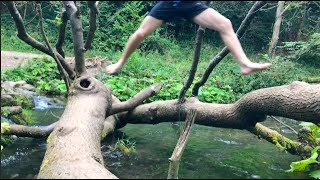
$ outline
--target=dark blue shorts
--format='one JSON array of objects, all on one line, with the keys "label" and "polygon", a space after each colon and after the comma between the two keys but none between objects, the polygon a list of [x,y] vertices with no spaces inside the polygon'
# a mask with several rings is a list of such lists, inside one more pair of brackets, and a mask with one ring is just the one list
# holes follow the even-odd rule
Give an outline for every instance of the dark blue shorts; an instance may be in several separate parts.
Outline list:
[{"label": "dark blue shorts", "polygon": [[149,15],[157,19],[168,21],[174,18],[175,17],[181,17],[187,19],[191,19],[199,14],[208,8],[208,6],[196,1],[159,1],[151,10],[148,15]]}]

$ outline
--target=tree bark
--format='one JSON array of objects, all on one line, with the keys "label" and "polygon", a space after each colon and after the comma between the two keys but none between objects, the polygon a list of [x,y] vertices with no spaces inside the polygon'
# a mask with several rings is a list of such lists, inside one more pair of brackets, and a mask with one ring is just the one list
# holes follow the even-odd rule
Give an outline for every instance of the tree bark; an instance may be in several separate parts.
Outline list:
[{"label": "tree bark", "polygon": [[[198,114],[194,122],[201,125],[228,128],[243,129],[254,125],[258,122],[265,120],[266,115],[280,116],[302,121],[306,121],[319,124],[320,120],[320,84],[309,84],[296,81],[288,85],[266,88],[253,91],[245,95],[233,104],[224,104],[204,103],[199,101],[195,98],[190,98],[182,105],[181,112],[181,119],[185,119],[187,112],[192,109],[197,110]],[[158,101],[138,106],[134,110],[127,113],[119,113],[118,118],[122,121],[135,124],[155,124],[163,122],[175,121],[179,121],[178,112],[177,100],[169,100],[167,101]]]},{"label": "tree bark", "polygon": [[100,142],[106,114],[110,112],[111,108],[111,90],[94,78],[90,77],[81,77],[75,81],[73,85],[70,89],[70,93],[68,98],[68,102],[65,110],[53,131],[48,138],[48,146],[39,173],[38,178],[44,178],[49,179],[54,178],[58,178],[62,179],[67,178],[82,178],[111,179],[118,178],[110,172],[104,167],[104,163],[101,152],[101,146]]},{"label": "tree bark", "polygon": [[170,164],[169,167],[167,179],[178,179],[179,163],[180,160],[187,143],[189,136],[191,132],[192,126],[194,123],[195,118],[197,113],[195,110],[191,110],[193,111],[188,112],[187,119],[186,117],[184,129],[181,134],[174,150],[171,157],[169,159]]},{"label": "tree bark", "polygon": [[74,49],[75,61],[75,65],[76,77],[85,76],[87,73],[85,66],[85,59],[84,54],[85,50],[84,46],[83,33],[82,23],[80,17],[80,9],[76,7],[75,3],[72,1],[63,1],[64,5],[65,5],[67,14],[70,21],[72,32],[73,45]]},{"label": "tree bark", "polygon": [[282,19],[282,15],[284,10],[284,5],[285,1],[280,1],[279,0],[276,14],[275,23],[273,29],[272,40],[271,38],[270,46],[268,52],[268,54],[270,58],[274,59],[275,53],[275,49],[278,42],[280,29]]}]

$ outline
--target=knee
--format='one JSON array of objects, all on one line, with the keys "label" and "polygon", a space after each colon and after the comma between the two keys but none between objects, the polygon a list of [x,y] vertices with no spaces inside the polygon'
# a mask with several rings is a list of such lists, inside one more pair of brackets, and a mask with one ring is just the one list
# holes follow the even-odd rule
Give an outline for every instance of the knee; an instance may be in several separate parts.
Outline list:
[{"label": "knee", "polygon": [[233,29],[231,21],[227,18],[224,17],[221,21],[220,24],[220,28],[222,31],[223,32],[233,31]]},{"label": "knee", "polygon": [[146,33],[143,29],[138,29],[134,34],[134,36],[138,39],[142,39],[146,38],[147,34]]}]

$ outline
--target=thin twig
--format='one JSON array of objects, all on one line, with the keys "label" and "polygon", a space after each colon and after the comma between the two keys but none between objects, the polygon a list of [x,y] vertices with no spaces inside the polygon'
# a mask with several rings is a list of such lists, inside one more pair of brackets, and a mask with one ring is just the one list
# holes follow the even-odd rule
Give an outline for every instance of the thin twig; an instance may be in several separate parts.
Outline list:
[{"label": "thin twig", "polygon": [[273,116],[269,116],[281,124],[285,126],[294,132],[294,133],[298,135],[298,132],[288,125],[284,123],[278,119]]}]

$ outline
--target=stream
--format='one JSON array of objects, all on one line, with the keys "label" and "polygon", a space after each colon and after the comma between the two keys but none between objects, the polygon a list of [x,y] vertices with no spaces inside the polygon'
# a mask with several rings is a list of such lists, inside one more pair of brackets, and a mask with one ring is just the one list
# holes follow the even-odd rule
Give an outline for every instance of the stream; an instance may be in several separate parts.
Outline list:
[{"label": "stream", "polygon": [[[308,174],[303,172],[299,173],[289,173],[284,171],[290,169],[290,163],[294,161],[298,161],[299,157],[281,151],[274,145],[263,139],[260,139],[246,130],[239,130],[209,127],[194,124],[187,145],[180,161],[179,178],[184,179],[277,179],[309,179]],[[121,179],[166,179],[168,170],[169,163],[168,159],[171,155],[175,147],[180,132],[183,128],[183,123],[179,122],[175,124],[171,123],[161,123],[156,125],[130,124],[116,131],[101,142],[101,147],[106,166],[109,170]],[[4,148],[1,154],[1,179],[11,179],[34,178],[38,172],[46,150],[46,138],[41,139],[25,138],[19,137],[12,144]],[[47,99],[42,97],[35,97],[36,106],[33,110],[33,114],[37,121],[34,125],[48,125],[57,120],[64,111],[64,106],[51,104],[47,104]],[[136,152],[125,154],[114,148],[118,139],[125,139],[135,143]],[[280,124],[269,117],[263,124],[276,130],[289,138],[294,136],[293,132],[284,127],[280,128]],[[278,118],[289,125],[297,129],[299,122],[284,118]]]}]

